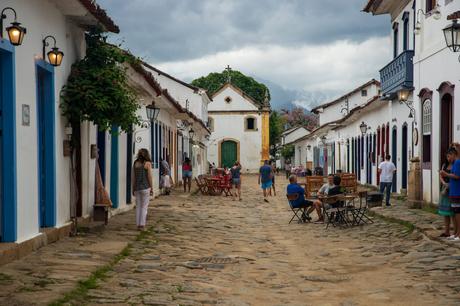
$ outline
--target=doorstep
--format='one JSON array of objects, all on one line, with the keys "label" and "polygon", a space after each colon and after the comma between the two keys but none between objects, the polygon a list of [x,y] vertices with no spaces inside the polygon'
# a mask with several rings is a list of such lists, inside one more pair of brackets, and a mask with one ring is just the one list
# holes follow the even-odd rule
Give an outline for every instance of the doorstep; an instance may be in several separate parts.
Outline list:
[{"label": "doorstep", "polygon": [[42,247],[55,242],[59,240],[69,236],[71,231],[72,223],[67,223],[60,227],[48,228],[42,228],[39,234],[32,238],[18,243],[0,243],[0,266],[21,258],[37,250]]}]

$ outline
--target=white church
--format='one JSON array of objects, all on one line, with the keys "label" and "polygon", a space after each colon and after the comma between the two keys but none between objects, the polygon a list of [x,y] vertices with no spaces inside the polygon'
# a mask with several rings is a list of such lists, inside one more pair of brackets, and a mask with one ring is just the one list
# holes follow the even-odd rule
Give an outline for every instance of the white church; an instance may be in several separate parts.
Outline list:
[{"label": "white church", "polygon": [[212,101],[208,106],[208,124],[211,132],[208,148],[208,156],[209,162],[213,163],[218,167],[231,167],[237,160],[241,163],[243,172],[252,173],[256,173],[264,160],[269,159],[269,125],[270,105],[267,97],[263,103],[257,101],[245,93],[239,88],[230,82],[226,82],[213,96]]}]

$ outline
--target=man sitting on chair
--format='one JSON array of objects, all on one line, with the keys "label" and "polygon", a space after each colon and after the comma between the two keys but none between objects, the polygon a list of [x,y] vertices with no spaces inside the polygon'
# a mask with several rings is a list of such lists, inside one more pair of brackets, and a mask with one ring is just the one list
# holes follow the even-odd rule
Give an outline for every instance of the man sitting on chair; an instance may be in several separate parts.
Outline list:
[{"label": "man sitting on chair", "polygon": [[[333,188],[334,186],[334,176],[333,174],[329,174],[328,178],[328,182],[326,183],[319,189],[318,194],[319,195],[323,196],[327,196],[329,192],[329,190]],[[322,203],[320,200],[316,200],[312,203],[316,209],[318,216],[318,220],[314,222],[317,223],[322,223],[324,222],[324,218],[322,212]]]},{"label": "man sitting on chair", "polygon": [[294,209],[295,208],[309,208],[306,214],[302,215],[303,222],[310,219],[309,215],[314,209],[313,202],[305,199],[305,191],[297,182],[297,177],[296,175],[292,175],[288,178],[290,183],[287,187],[287,195],[299,194],[297,195],[299,195],[297,199],[291,203]]},{"label": "man sitting on chair", "polygon": [[[336,196],[344,193],[344,189],[340,186],[341,182],[341,177],[337,175],[334,176],[332,176],[332,178],[333,186],[328,189],[326,195],[329,197]],[[334,203],[330,203],[324,204],[319,200],[314,203],[319,214],[321,213],[321,208],[327,209],[339,207],[343,206],[343,201],[338,201]],[[320,220],[316,221],[319,222],[324,222],[323,215],[321,214]],[[331,176],[327,177],[330,178]]]}]

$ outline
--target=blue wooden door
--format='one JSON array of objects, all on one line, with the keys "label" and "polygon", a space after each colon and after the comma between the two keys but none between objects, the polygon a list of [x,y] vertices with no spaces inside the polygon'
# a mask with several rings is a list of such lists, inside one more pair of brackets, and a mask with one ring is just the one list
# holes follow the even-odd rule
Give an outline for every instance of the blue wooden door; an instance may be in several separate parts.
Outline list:
[{"label": "blue wooden door", "polygon": [[[392,161],[396,166],[397,164],[397,151],[398,153],[397,146],[397,128],[396,125],[393,129],[392,136],[392,154],[391,152],[392,157]],[[396,171],[393,176],[392,188],[392,192],[396,192],[397,190],[397,176]]]},{"label": "blue wooden door", "polygon": [[56,223],[56,181],[55,177],[56,173],[55,168],[55,127],[54,122],[55,118],[54,103],[54,68],[47,64],[41,62],[37,67],[37,101],[38,141],[38,170],[39,192],[39,223],[40,227],[54,227]]},{"label": "blue wooden door", "polygon": [[106,175],[106,132],[104,131],[99,131],[98,129],[97,138],[98,158],[98,162],[100,170],[102,181],[105,187]]},{"label": "blue wooden door", "polygon": [[126,155],[127,153],[126,182],[126,202],[127,204],[131,204],[132,200],[132,182],[131,180],[132,176],[131,176],[133,160],[133,136],[132,132],[128,132],[127,135],[127,150]]},{"label": "blue wooden door", "polygon": [[0,242],[15,242],[17,238],[17,193],[16,160],[16,110],[15,87],[14,47],[10,43],[5,40],[0,39]]}]

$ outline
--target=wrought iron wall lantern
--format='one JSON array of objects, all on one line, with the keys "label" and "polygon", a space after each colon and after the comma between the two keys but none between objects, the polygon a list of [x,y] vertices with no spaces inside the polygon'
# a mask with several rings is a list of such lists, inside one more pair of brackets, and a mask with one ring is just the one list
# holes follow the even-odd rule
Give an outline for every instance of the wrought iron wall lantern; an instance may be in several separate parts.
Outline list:
[{"label": "wrought iron wall lantern", "polygon": [[193,141],[195,133],[196,132],[192,129],[194,128],[190,128],[189,132],[188,133],[190,137],[191,140]]},{"label": "wrought iron wall lantern", "polygon": [[47,46],[48,48],[49,44],[47,41],[49,37],[50,38],[54,41],[54,46],[50,49],[52,50],[47,53],[48,60],[51,65],[56,66],[56,67],[61,65],[64,55],[65,54],[61,51],[59,49],[56,45],[56,40],[54,36],[50,35],[47,35],[42,41],[43,46],[42,51],[42,57],[44,61],[45,59],[46,48]]},{"label": "wrought iron wall lantern", "polygon": [[310,144],[308,145],[307,146],[307,150],[310,151],[312,147]]},{"label": "wrought iron wall lantern", "polygon": [[412,92],[408,89],[403,89],[399,91],[398,92],[398,100],[401,104],[405,104],[409,109],[410,111],[409,118],[415,118],[415,109],[412,101],[409,100],[410,92]]},{"label": "wrought iron wall lantern", "polygon": [[362,136],[366,135],[368,128],[367,124],[363,121],[360,125],[359,127],[362,135],[364,135]]},{"label": "wrought iron wall lantern", "polygon": [[16,12],[13,8],[9,7],[6,7],[1,11],[0,16],[0,38],[4,39],[3,38],[3,20],[7,18],[6,11],[10,11],[14,13],[14,20],[9,27],[5,28],[8,34],[9,40],[12,45],[17,46],[21,45],[24,37],[27,32],[26,28],[22,27],[21,23],[17,22],[17,16]]},{"label": "wrought iron wall lantern", "polygon": [[424,16],[434,16],[432,17],[436,20],[438,20],[442,17],[439,4],[436,3],[436,5],[430,12],[426,13],[423,9],[419,9],[417,12],[417,21],[414,28],[414,33],[415,35],[419,35],[422,29],[422,24],[420,18],[420,14],[422,14]]},{"label": "wrought iron wall lantern", "polygon": [[[459,24],[457,19],[453,19],[452,24],[449,25],[443,29],[443,31],[447,47],[453,52],[455,53],[460,52],[460,24]],[[459,62],[460,60],[460,55],[459,57]]]},{"label": "wrought iron wall lantern", "polygon": [[135,144],[138,143],[142,142],[142,137],[137,134],[144,131],[147,131],[152,125],[155,120],[157,120],[160,110],[159,108],[155,107],[155,103],[153,100],[151,105],[146,106],[146,113],[147,119],[141,119],[139,124],[141,128],[140,130],[136,130],[133,135],[133,154],[134,154],[136,150],[135,148]]},{"label": "wrought iron wall lantern", "polygon": [[322,144],[325,145],[327,144],[327,137],[326,136],[322,136],[320,139]]}]

